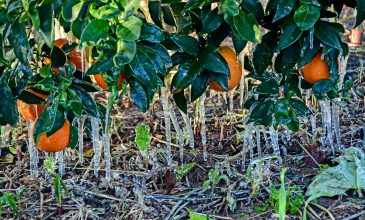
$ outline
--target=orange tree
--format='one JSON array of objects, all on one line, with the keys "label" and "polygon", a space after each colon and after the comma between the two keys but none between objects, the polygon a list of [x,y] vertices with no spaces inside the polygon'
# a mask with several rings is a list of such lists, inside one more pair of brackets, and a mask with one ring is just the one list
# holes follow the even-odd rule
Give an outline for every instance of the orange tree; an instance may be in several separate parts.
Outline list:
[{"label": "orange tree", "polygon": [[[164,85],[164,79],[173,69],[177,70],[172,80],[171,91],[178,108],[187,111],[184,89],[190,88],[192,102],[203,94],[212,79],[224,90],[228,90],[229,68],[227,62],[219,53],[219,46],[228,36],[232,39],[234,50],[238,55],[249,42],[256,44],[252,56],[245,58],[244,68],[250,72],[248,77],[262,82],[250,89],[250,97],[244,105],[250,112],[247,122],[264,125],[272,125],[284,124],[294,131],[298,130],[299,124],[298,116],[305,115],[308,109],[301,100],[302,95],[299,88],[311,89],[318,99],[333,98],[340,95],[351,86],[351,80],[346,81],[344,88],[338,88],[338,55],[346,56],[348,52],[347,45],[340,39],[344,29],[342,25],[336,22],[344,5],[357,8],[356,25],[361,23],[365,16],[365,0],[269,0],[265,7],[258,0],[159,0],[149,1],[146,7],[140,7],[140,0],[9,0],[0,2],[0,125],[15,125],[18,120],[17,99],[29,104],[43,104],[45,109],[38,118],[34,130],[34,135],[36,142],[43,133],[51,135],[61,128],[66,120],[71,122],[85,113],[98,118],[105,112],[105,108],[97,104],[90,94],[98,90],[90,83],[90,75],[100,74],[111,92],[107,108],[111,108],[118,96],[118,81],[122,72],[130,89],[131,96],[142,111],[146,111],[157,89]],[[328,69],[330,77],[324,77],[312,85],[305,82],[299,83],[300,69],[311,61],[319,51]],[[64,45],[60,47],[54,46],[56,19],[66,32],[71,32],[78,42]],[[84,73],[71,62],[69,54],[74,50],[85,51],[91,65],[89,69]],[[25,90],[29,87],[48,95],[44,101]],[[77,141],[75,127],[71,124],[70,146],[75,146]],[[49,57],[52,62],[42,63],[45,57]]]}]

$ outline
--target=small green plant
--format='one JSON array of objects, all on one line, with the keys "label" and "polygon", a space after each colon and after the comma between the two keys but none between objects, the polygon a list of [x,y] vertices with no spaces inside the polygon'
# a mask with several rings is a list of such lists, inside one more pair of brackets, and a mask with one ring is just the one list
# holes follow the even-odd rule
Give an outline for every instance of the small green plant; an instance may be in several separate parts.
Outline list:
[{"label": "small green plant", "polygon": [[179,182],[184,176],[185,176],[195,167],[196,163],[195,162],[191,162],[193,163],[184,164],[180,166],[179,165],[176,169],[176,177]]},{"label": "small green plant", "polygon": [[254,207],[253,207],[256,212],[264,212],[268,210],[269,205],[268,204],[264,204],[262,205],[254,205]]},{"label": "small green plant", "polygon": [[136,133],[135,142],[142,152],[146,151],[148,148],[150,144],[151,137],[150,133],[150,129],[148,125],[142,124],[138,124],[135,129]]},{"label": "small green plant", "polygon": [[62,189],[65,193],[69,193],[68,192],[67,188],[59,174],[55,172],[55,162],[54,158],[47,158],[45,161],[45,167],[48,172],[53,178],[53,183],[56,196],[57,200],[57,205],[60,206],[62,205]]},{"label": "small green plant", "polygon": [[228,176],[220,172],[220,166],[216,164],[215,169],[211,169],[208,174],[209,178],[210,179],[205,180],[202,187],[207,188],[210,186],[214,186],[218,184],[221,180],[228,180]]},{"label": "small green plant", "polygon": [[207,215],[191,211],[192,210],[187,209],[189,213],[189,219],[192,220],[210,220],[212,219],[208,216],[210,215]]},{"label": "small green plant", "polygon": [[20,201],[20,199],[22,194],[28,190],[26,188],[22,188],[14,194],[14,193],[7,192],[3,192],[3,194],[0,198],[0,216],[2,215],[3,207],[3,206],[8,205],[16,215],[17,217],[19,213]]},{"label": "small green plant", "polygon": [[269,200],[270,203],[274,208],[277,213],[279,213],[280,219],[284,219],[287,212],[291,214],[298,214],[300,207],[302,207],[304,203],[304,196],[302,191],[299,186],[295,185],[291,187],[289,183],[287,189],[285,187],[284,176],[285,178],[285,173],[287,169],[286,168],[281,171],[281,185],[279,190],[274,187],[276,186],[272,186],[271,189]]}]

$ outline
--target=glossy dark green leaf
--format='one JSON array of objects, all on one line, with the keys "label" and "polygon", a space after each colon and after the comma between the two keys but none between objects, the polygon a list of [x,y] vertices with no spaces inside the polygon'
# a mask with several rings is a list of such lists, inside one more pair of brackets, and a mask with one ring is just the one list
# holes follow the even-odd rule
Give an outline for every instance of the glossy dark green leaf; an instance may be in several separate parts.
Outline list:
[{"label": "glossy dark green leaf", "polygon": [[332,89],[334,88],[334,84],[332,80],[326,79],[322,80],[320,80],[315,83],[312,88],[312,91],[316,98],[320,100],[324,99],[327,97],[327,93]]},{"label": "glossy dark green leaf", "polygon": [[249,115],[246,123],[253,123],[256,125],[261,125],[268,126],[272,125],[275,102],[273,100],[267,99],[269,100],[261,101],[257,101],[252,104],[250,108],[250,113]]},{"label": "glossy dark green leaf", "polygon": [[278,95],[279,91],[279,86],[277,82],[274,78],[270,78],[269,80],[263,82],[256,88],[254,92],[257,94],[272,95]]},{"label": "glossy dark green leaf", "polygon": [[176,73],[173,78],[172,83],[175,87],[182,90],[188,87],[195,79],[198,74],[200,74],[200,69],[199,65],[197,61],[193,62],[194,63],[188,62],[181,65]]},{"label": "glossy dark green leaf", "polygon": [[5,83],[0,81],[0,125],[10,124],[11,126],[15,126],[18,121],[18,112],[16,102],[16,100],[13,95],[9,86]]},{"label": "glossy dark green leaf", "polygon": [[61,11],[63,19],[68,22],[72,22],[77,19],[82,8],[85,3],[86,2],[78,2],[74,0],[66,0],[65,2],[64,0],[62,7],[62,11]]},{"label": "glossy dark green leaf", "polygon": [[59,68],[57,67],[64,66],[66,62],[66,59],[67,61],[66,55],[63,50],[56,46],[54,46],[51,52],[51,63],[52,67]]},{"label": "glossy dark green leaf", "polygon": [[161,58],[164,62],[164,65],[165,63],[166,67],[168,67],[172,66],[172,62],[170,57],[166,48],[160,44],[154,44],[150,45],[147,45],[151,48],[156,51],[156,52]]},{"label": "glossy dark green leaf", "polygon": [[84,89],[85,91],[90,92],[97,92],[98,90],[93,84],[84,80],[74,79],[73,78],[73,83]]},{"label": "glossy dark green leaf", "polygon": [[218,8],[216,8],[208,13],[205,17],[202,22],[203,23],[203,27],[202,28],[201,33],[210,33],[217,29],[221,24],[223,21],[223,16],[220,14],[218,14]]},{"label": "glossy dark green leaf", "polygon": [[230,73],[230,71],[227,63],[225,59],[218,53],[204,52],[199,57],[199,64],[200,64],[202,68],[212,71],[212,72],[221,73],[225,75],[229,75]]},{"label": "glossy dark green leaf", "polygon": [[161,28],[163,28],[162,23],[162,15],[161,0],[150,0],[152,1],[148,1],[148,6],[151,17],[151,18],[155,24]]},{"label": "glossy dark green leaf", "polygon": [[225,74],[218,73],[207,71],[209,74],[209,78],[215,82],[226,91],[228,91],[228,84],[229,76],[227,75],[223,75]]},{"label": "glossy dark green leaf", "polygon": [[184,35],[178,35],[180,36],[175,36],[171,37],[171,38],[175,44],[179,46],[181,52],[185,52],[193,56],[197,56],[199,51],[199,45],[198,41],[194,38],[190,36]]},{"label": "glossy dark green leaf", "polygon": [[277,7],[275,15],[273,21],[274,22],[289,15],[294,8],[296,4],[296,0],[279,0],[277,4]]},{"label": "glossy dark green leaf", "polygon": [[356,9],[357,13],[356,16],[356,20],[355,27],[359,26],[364,20],[365,18],[365,0],[357,0]]},{"label": "glossy dark green leaf", "polygon": [[296,24],[293,21],[289,23],[283,29],[283,31],[280,37],[279,43],[278,46],[278,50],[281,50],[286,48],[291,45],[299,39],[302,34],[302,30],[299,29]]},{"label": "glossy dark green leaf", "polygon": [[80,43],[84,45],[85,44],[92,46],[96,45],[99,41],[101,39],[108,37],[109,22],[105,20],[98,19],[94,19],[96,20],[93,20],[86,26],[81,35],[81,41]]},{"label": "glossy dark green leaf", "polygon": [[52,128],[45,133],[47,134],[45,135],[50,136],[57,132],[58,130],[62,128],[65,122],[65,116],[64,111],[63,111],[58,108],[56,111],[54,122]]},{"label": "glossy dark green leaf", "polygon": [[72,85],[70,89],[73,90],[82,101],[83,105],[83,110],[90,116],[99,118],[99,113],[97,107],[97,106],[94,100],[90,95],[89,93],[79,86],[75,85]]},{"label": "glossy dark green leaf", "polygon": [[127,19],[130,16],[134,15],[135,13],[138,9],[140,5],[141,1],[139,0],[123,0],[119,2],[122,4],[124,10],[123,11],[121,15],[121,16],[123,19]]},{"label": "glossy dark green leaf", "polygon": [[205,91],[207,87],[209,82],[209,78],[208,75],[203,72],[204,73],[202,73],[196,77],[192,84],[191,89],[191,100],[192,102],[199,98]]},{"label": "glossy dark green leaf", "polygon": [[182,112],[187,113],[187,101],[184,94],[184,90],[183,90],[179,92],[174,94],[173,95],[174,100],[177,106]]},{"label": "glossy dark green leaf", "polygon": [[219,8],[220,13],[225,14],[230,17],[237,16],[239,12],[238,2],[235,0],[222,0],[220,5]]},{"label": "glossy dark green leaf", "polygon": [[236,30],[242,38],[247,40],[248,41],[256,43],[260,43],[261,41],[261,35],[258,23],[256,20],[255,16],[252,14],[247,14],[247,13],[243,11],[239,11],[238,15],[233,17],[233,23],[234,27],[230,26]]},{"label": "glossy dark green leaf", "polygon": [[164,35],[161,29],[158,27],[152,24],[144,23],[141,30],[140,40],[147,41],[153,43],[159,43],[164,40]]},{"label": "glossy dark green leaf", "polygon": [[140,49],[144,52],[147,57],[148,55],[148,57],[153,65],[153,66],[157,73],[161,73],[162,75],[166,76],[165,73],[165,66],[164,61],[158,53],[152,48],[147,46],[142,45],[138,48]]},{"label": "glossy dark green leaf", "polygon": [[82,32],[85,26],[86,26],[86,22],[82,20],[78,19],[74,20],[71,24],[71,29],[73,36],[74,36],[78,39],[80,39],[82,34]]},{"label": "glossy dark green leaf", "polygon": [[14,50],[14,52],[19,61],[25,64],[28,64],[27,54],[29,46],[28,42],[24,23],[19,23],[19,20],[17,20],[13,23],[10,34],[8,39],[10,43]]},{"label": "glossy dark green leaf", "polygon": [[109,3],[101,6],[99,8],[98,4],[94,3],[89,6],[89,11],[92,16],[97,19],[101,19],[106,20],[114,18],[116,18],[120,15],[120,11],[117,4],[113,1]]},{"label": "glossy dark green leaf", "polygon": [[304,38],[306,39],[302,42],[301,49],[301,55],[298,61],[298,64],[297,64],[299,68],[303,67],[303,66],[311,61],[320,49],[320,44],[319,40],[315,37],[313,39],[313,45],[311,49],[309,35],[308,38]]},{"label": "glossy dark green leaf", "polygon": [[233,29],[232,34],[232,39],[234,48],[237,55],[241,53],[241,52],[245,47],[247,45],[248,41],[242,38],[242,37],[238,32]]},{"label": "glossy dark green leaf", "polygon": [[40,31],[48,47],[51,48],[53,47],[54,39],[55,36],[54,31],[54,10],[53,5],[54,4],[51,3],[47,4],[42,4],[38,9],[39,16],[40,22]]},{"label": "glossy dark green leaf", "polygon": [[329,22],[325,21],[319,21],[315,24],[314,29],[314,33],[316,37],[326,44],[335,48],[341,51],[342,49],[339,36],[340,32],[339,33],[340,29],[339,29],[334,26]]},{"label": "glossy dark green leaf", "polygon": [[142,85],[138,82],[133,80],[129,82],[130,86],[130,90],[131,96],[138,107],[139,108],[144,112],[146,112],[148,108],[148,102],[146,93]]},{"label": "glossy dark green leaf", "polygon": [[[230,34],[231,30],[230,26],[225,22],[223,21],[221,25],[214,31],[210,34],[208,35],[207,42],[208,46],[217,47],[221,44],[224,39],[226,39],[229,34]],[[238,51],[237,49],[236,51]]]},{"label": "glossy dark green leaf", "polygon": [[267,33],[262,37],[262,42],[256,46],[254,51],[253,53],[253,57],[252,61],[255,69],[255,71],[258,75],[262,74],[266,71],[267,67],[271,65],[272,63],[272,58],[276,49],[278,37],[278,34],[273,31],[271,31]]},{"label": "glossy dark green leaf", "polygon": [[59,110],[58,106],[59,100],[59,96],[53,100],[53,101],[51,106],[45,108],[45,109],[39,116],[34,126],[33,135],[35,143],[38,143],[40,136],[44,133],[48,132],[52,130],[54,126],[57,114]]},{"label": "glossy dark green leaf", "polygon": [[279,55],[276,57],[275,62],[275,70],[278,72],[286,74],[289,73],[294,70],[295,66],[297,63],[300,56],[300,46],[298,42],[297,42],[289,47],[288,47],[281,51]]},{"label": "glossy dark green leaf", "polygon": [[78,143],[78,128],[76,126],[72,126],[71,124],[70,129],[70,142],[68,147],[72,148],[70,149],[75,149]]},{"label": "glossy dark green leaf", "polygon": [[296,25],[302,30],[308,30],[313,27],[315,23],[320,17],[320,8],[316,6],[310,5],[302,5],[295,11],[294,18]]},{"label": "glossy dark green leaf", "polygon": [[135,78],[139,80],[141,82],[148,87],[156,88],[158,83],[157,82],[159,79],[156,74],[153,67],[151,62],[149,61],[147,57],[140,53],[137,53],[132,61],[131,60],[130,67],[131,69]]},{"label": "glossy dark green leaf", "polygon": [[200,8],[213,2],[215,0],[190,0],[185,4],[184,9],[186,10],[190,10],[198,8]]},{"label": "glossy dark green leaf", "polygon": [[111,69],[114,65],[113,61],[113,57],[109,58],[108,57],[106,61],[98,60],[93,64],[90,67],[87,72],[88,75],[93,74],[100,73],[102,71],[106,71]]},{"label": "glossy dark green leaf", "polygon": [[310,111],[309,109],[304,103],[302,100],[294,99],[290,99],[289,102],[290,107],[294,110],[297,115],[305,117],[304,116]]},{"label": "glossy dark green leaf", "polygon": [[244,0],[241,2],[241,6],[242,8],[250,13],[254,14],[257,21],[260,23],[264,16],[264,10],[262,5],[260,1],[258,0]]}]

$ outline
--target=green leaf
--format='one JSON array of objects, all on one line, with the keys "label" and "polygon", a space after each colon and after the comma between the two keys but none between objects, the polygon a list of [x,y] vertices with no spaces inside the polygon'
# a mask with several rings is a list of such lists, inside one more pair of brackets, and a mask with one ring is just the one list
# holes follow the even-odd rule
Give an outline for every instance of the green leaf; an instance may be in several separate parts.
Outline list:
[{"label": "green leaf", "polygon": [[52,2],[47,4],[42,4],[38,9],[39,16],[40,22],[40,31],[46,43],[49,48],[53,48],[54,40],[55,36],[54,29],[54,10]]},{"label": "green leaf", "polygon": [[308,30],[313,27],[316,22],[320,17],[320,8],[316,6],[310,5],[302,5],[302,6],[298,8],[295,12],[294,17],[294,19],[298,27],[302,30]]},{"label": "green leaf", "polygon": [[299,39],[302,34],[302,30],[300,30],[296,24],[292,21],[286,25],[287,26],[283,28],[283,31],[280,38],[278,46],[278,50],[280,50],[284,49],[288,47]]},{"label": "green leaf", "polygon": [[190,10],[198,8],[200,8],[213,2],[213,0],[190,0],[185,4],[184,9],[185,10]]},{"label": "green leaf", "polygon": [[150,128],[149,126],[142,123],[136,126],[135,131],[136,133],[135,142],[142,152],[145,152],[148,148],[150,144],[151,138],[150,132]]},{"label": "green leaf", "polygon": [[298,60],[300,57],[300,46],[298,42],[297,42],[289,47],[288,47],[281,51],[279,55],[276,57],[275,62],[275,70],[278,72],[282,73],[287,74],[294,70],[296,63],[297,65]]},{"label": "green leaf", "polygon": [[38,118],[34,127],[33,134],[34,140],[37,144],[41,135],[41,134],[51,131],[54,126],[58,110],[59,97],[57,97],[57,98],[53,100],[53,102],[51,106],[46,108],[45,109],[40,115]]},{"label": "green leaf", "polygon": [[148,2],[148,6],[151,17],[151,18],[155,24],[161,28],[163,28],[162,23],[162,15],[161,0],[151,0],[149,1]]},{"label": "green leaf", "polygon": [[219,7],[219,11],[221,14],[225,14],[229,16],[230,17],[236,16],[238,15],[240,10],[239,11],[238,2],[235,0],[222,0],[220,5]]},{"label": "green leaf", "polygon": [[118,37],[120,40],[129,41],[133,41],[137,40],[140,36],[141,32],[142,22],[140,19],[135,16],[130,16],[127,21],[121,21],[119,26],[118,24],[117,28],[116,33]]},{"label": "green leaf", "polygon": [[71,30],[73,35],[78,39],[80,39],[85,26],[86,26],[86,22],[83,20],[78,19],[74,20],[71,24]]},{"label": "green leaf", "polygon": [[78,128],[76,126],[72,126],[71,124],[70,129],[70,142],[68,147],[72,148],[70,149],[75,149],[78,143]]},{"label": "green leaf", "polygon": [[301,55],[298,61],[298,67],[300,68],[312,61],[312,60],[319,50],[320,48],[320,44],[319,40],[315,37],[313,37],[313,46],[311,49],[310,45],[310,42],[309,35],[306,35],[309,37],[304,37],[304,42],[301,43]]},{"label": "green leaf", "polygon": [[193,212],[189,210],[188,210],[189,212],[189,216],[190,220],[209,220],[212,219],[208,217],[210,216],[204,214]]},{"label": "green leaf", "polygon": [[[10,43],[14,50],[14,52],[19,61],[25,64],[28,64],[28,60],[27,55],[28,51],[27,48],[29,48],[28,39],[26,34],[25,25],[24,23],[20,23],[19,19],[17,19],[13,24],[8,39]],[[2,47],[1,50],[3,50]]]},{"label": "green leaf", "polygon": [[126,19],[130,16],[134,15],[135,13],[138,9],[140,5],[141,0],[121,0],[119,1],[122,5],[124,10],[123,11],[121,15],[122,20]]},{"label": "green leaf", "polygon": [[191,62],[193,63],[189,62],[185,63],[180,66],[177,72],[174,76],[172,82],[173,85],[177,88],[182,90],[188,87],[195,79],[198,74],[200,74],[201,69],[200,71],[199,63],[196,61]]},{"label": "green leaf", "polygon": [[172,66],[172,62],[169,54],[168,53],[167,49],[163,46],[159,44],[152,44],[154,45],[150,45],[148,46],[155,50],[157,54],[161,57],[164,62],[166,66],[167,67],[168,67]]},{"label": "green leaf", "polygon": [[0,125],[4,125],[9,124],[14,127],[18,121],[18,112],[16,102],[16,100],[13,95],[9,86],[5,83],[0,81]]},{"label": "green leaf", "polygon": [[294,8],[296,4],[296,0],[279,0],[277,4],[277,7],[274,18],[273,17],[273,22],[274,22],[289,15]]},{"label": "green leaf", "polygon": [[125,41],[121,39],[117,41],[117,53],[114,57],[114,62],[115,66],[119,66],[121,65],[130,63],[134,57],[136,53],[136,47],[137,49],[136,42],[134,41]]},{"label": "green leaf", "polygon": [[174,100],[177,106],[180,110],[186,114],[187,112],[187,101],[184,94],[184,90],[183,90],[179,92],[174,94],[173,95]]},{"label": "green leaf", "polygon": [[99,114],[97,106],[94,100],[90,95],[89,93],[79,86],[73,84],[70,89],[74,91],[78,97],[82,100],[83,106],[83,110],[89,115],[94,117],[99,118]]},{"label": "green leaf", "polygon": [[105,20],[98,19],[94,19],[96,20],[93,20],[86,26],[81,35],[81,40],[80,44],[85,45],[93,46],[97,44],[101,38],[102,39],[108,37],[109,22]]},{"label": "green leaf", "polygon": [[46,130],[46,135],[48,136],[52,135],[58,131],[60,129],[61,129],[65,122],[65,115],[64,111],[59,108],[55,109],[50,109],[56,111],[54,119],[54,122],[51,128],[47,132]]},{"label": "green leaf", "polygon": [[237,55],[240,54],[243,49],[244,49],[248,42],[246,41],[248,40],[243,39],[236,31],[232,31],[232,38],[234,49]]},{"label": "green leaf", "polygon": [[272,64],[272,58],[276,50],[277,41],[278,39],[278,34],[273,31],[271,31],[267,33],[262,37],[262,42],[256,46],[254,51],[253,54],[253,59],[252,59],[255,70],[256,73],[260,75],[264,73],[266,70],[268,66]]},{"label": "green leaf", "polygon": [[213,53],[206,51],[199,56],[199,64],[200,64],[202,68],[212,71],[212,72],[221,73],[228,76],[230,73],[230,71],[227,63],[225,59],[217,52]]},{"label": "green leaf", "polygon": [[89,8],[89,11],[92,16],[97,19],[101,19],[106,20],[114,18],[117,18],[120,13],[120,11],[117,4],[113,1],[100,7],[95,3],[92,3]]},{"label": "green leaf", "polygon": [[253,103],[249,110],[250,114],[247,120],[246,124],[248,124],[252,122],[256,125],[260,125],[269,126],[272,124],[273,119],[274,107],[275,103],[273,100],[267,99],[269,100],[261,101],[257,101]]},{"label": "green leaf", "polygon": [[290,107],[295,111],[295,113],[299,115],[300,116],[304,116],[302,117],[306,116],[306,114],[310,111],[308,107],[304,104],[302,100],[294,99],[290,99],[289,102]]},{"label": "green leaf", "polygon": [[191,162],[193,163],[184,164],[177,167],[176,168],[176,174],[177,178],[181,180],[181,179],[189,173],[196,165],[196,163],[195,162]]},{"label": "green leaf", "polygon": [[180,36],[175,36],[171,37],[172,41],[180,48],[179,52],[185,52],[191,55],[196,57],[198,55],[199,49],[199,45],[198,41],[194,38],[190,36],[184,35],[178,35]]},{"label": "green leaf", "polygon": [[99,59],[93,64],[91,66],[88,70],[87,73],[88,75],[92,74],[101,73],[99,72],[110,70],[114,65],[113,61],[113,57],[109,58],[105,59],[107,60],[99,60]]},{"label": "green leaf", "polygon": [[264,16],[264,10],[262,5],[260,1],[258,0],[242,0],[241,5],[242,8],[250,13],[253,13],[255,16],[256,20],[260,23]]},{"label": "green leaf", "polygon": [[145,85],[149,87],[156,88],[158,79],[151,62],[149,60],[145,55],[141,53],[137,53],[133,59],[130,63],[130,67],[136,79],[137,79]]},{"label": "green leaf", "polygon": [[207,87],[209,82],[209,78],[207,74],[204,72],[202,73],[196,77],[192,84],[191,89],[191,100],[192,102],[199,98],[205,91]]},{"label": "green leaf", "polygon": [[212,71],[207,71],[209,74],[209,78],[215,82],[220,86],[226,91],[228,91],[228,85],[229,75],[225,75],[220,73],[210,72]]},{"label": "green leaf", "polygon": [[364,21],[365,17],[365,0],[357,0],[356,9],[357,12],[356,17],[356,22],[354,28],[358,26]]},{"label": "green leaf", "polygon": [[320,80],[315,83],[312,88],[312,91],[316,98],[320,100],[323,99],[325,99],[327,96],[327,92],[334,88],[334,84],[332,80],[326,79],[322,80]]},{"label": "green leaf", "polygon": [[61,14],[62,12],[62,16],[66,22],[71,22],[75,21],[78,17],[81,10],[85,2],[82,1],[78,3],[73,0],[67,0],[63,2],[62,9]]},{"label": "green leaf", "polygon": [[319,21],[315,24],[314,28],[314,32],[315,36],[326,44],[335,48],[341,51],[342,49],[339,36],[341,30],[339,29],[331,23],[326,21]]},{"label": "green leaf", "polygon": [[130,86],[130,90],[131,96],[133,99],[136,105],[144,112],[146,112],[148,108],[148,99],[143,87],[139,82],[133,80],[129,82]]},{"label": "green leaf", "polygon": [[283,168],[280,173],[281,185],[279,192],[279,219],[281,220],[285,220],[286,215],[287,203],[287,197],[288,193],[285,188],[285,174],[288,169],[287,168]]},{"label": "green leaf", "polygon": [[147,41],[153,43],[159,43],[164,40],[164,35],[161,29],[156,26],[152,24],[144,23],[141,30],[140,40]]},{"label": "green leaf", "polygon": [[218,14],[218,8],[216,8],[208,13],[205,17],[202,22],[202,28],[201,33],[210,33],[217,29],[221,24],[223,21],[223,16],[220,14]]},{"label": "green leaf", "polygon": [[240,36],[248,41],[256,43],[261,43],[261,35],[258,23],[254,15],[250,13],[249,15],[245,12],[241,10],[238,15],[233,17],[233,25],[232,29],[234,28]]},{"label": "green leaf", "polygon": [[16,214],[17,216],[19,211],[17,206],[16,204],[14,195],[7,192],[4,192],[3,197],[4,198],[6,202],[10,207]]},{"label": "green leaf", "polygon": [[64,66],[66,62],[66,55],[63,50],[56,46],[54,46],[51,52],[51,63],[52,67],[59,68],[57,67]]},{"label": "green leaf", "polygon": [[274,78],[270,78],[269,80],[263,82],[255,89],[254,93],[258,94],[271,95],[278,95],[279,91],[279,86],[277,82]]}]

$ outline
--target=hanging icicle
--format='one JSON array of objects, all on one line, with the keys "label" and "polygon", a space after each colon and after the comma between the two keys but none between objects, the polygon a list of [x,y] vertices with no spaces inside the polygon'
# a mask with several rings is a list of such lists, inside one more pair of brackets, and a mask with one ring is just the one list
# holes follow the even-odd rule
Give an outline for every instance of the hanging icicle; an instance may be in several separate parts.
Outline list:
[{"label": "hanging icicle", "polygon": [[329,142],[333,155],[335,152],[333,138],[332,128],[331,115],[331,104],[330,100],[320,100],[319,103],[321,108],[322,114],[322,121],[323,133],[322,137],[323,145],[325,145],[328,140],[328,144]]},{"label": "hanging icicle", "polygon": [[101,153],[100,138],[100,127],[98,118],[92,117],[91,118],[92,137],[93,148],[94,156],[93,155],[94,174],[97,178],[98,175],[99,168],[100,162]]},{"label": "hanging icicle", "polygon": [[313,26],[310,30],[310,39],[309,37],[310,43],[310,49],[313,49],[314,33],[314,28]]},{"label": "hanging icicle", "polygon": [[172,109],[169,111],[171,120],[175,129],[178,142],[179,150],[179,155],[181,164],[183,164],[184,152],[184,140],[183,133],[181,129],[177,118],[174,110]]},{"label": "hanging icicle", "polygon": [[105,171],[105,179],[109,182],[111,179],[111,160],[110,143],[109,124],[110,117],[111,117],[110,113],[110,109],[108,106],[106,109],[104,130],[103,135],[103,141],[104,153]]},{"label": "hanging icicle", "polygon": [[189,138],[189,144],[190,148],[194,148],[195,145],[194,140],[194,132],[191,125],[190,121],[189,116],[180,110],[179,109],[181,116],[182,114],[183,121],[184,119],[185,127],[186,128]]},{"label": "hanging icicle", "polygon": [[312,115],[311,113],[310,118],[311,128],[312,136],[315,137],[317,132],[316,117],[316,110],[314,109],[312,109]]},{"label": "hanging icicle", "polygon": [[167,161],[168,165],[171,165],[172,163],[172,158],[171,139],[171,125],[170,121],[169,104],[168,102],[167,91],[165,87],[161,87],[161,101],[163,109],[164,120],[165,124],[166,145]]},{"label": "hanging icicle", "polygon": [[250,124],[246,125],[245,130],[245,137],[247,141],[249,152],[250,150],[250,161],[252,161],[254,157],[254,148],[253,135],[253,131],[252,133],[253,129],[254,131],[253,126],[251,122]]},{"label": "hanging icicle", "polygon": [[229,91],[229,112],[230,124],[234,123],[233,122],[234,114],[234,110],[233,106],[234,108],[233,98],[234,90],[236,89],[233,89]]},{"label": "hanging icicle", "polygon": [[29,121],[28,123],[27,121],[28,139],[28,148],[30,159],[30,172],[31,176],[36,177],[38,176],[38,150],[35,145],[32,136],[33,136],[32,132],[32,128],[34,123],[33,121]]},{"label": "hanging icicle", "polygon": [[79,157],[79,161],[82,165],[84,162],[84,143],[83,134],[84,130],[85,116],[82,116],[78,121],[78,143]]},{"label": "hanging icicle", "polygon": [[341,139],[340,122],[339,114],[340,110],[340,106],[334,103],[332,105],[332,120],[334,132],[336,139],[336,145],[339,150],[343,149],[343,147],[341,143]]},{"label": "hanging icicle", "polygon": [[262,152],[261,145],[261,141],[260,126],[258,125],[256,126],[255,126],[256,142],[256,144],[258,156],[261,156]]},{"label": "hanging icicle", "polygon": [[60,152],[56,152],[55,158],[56,156],[56,160],[58,163],[58,169],[59,175],[62,177],[63,176],[65,172],[65,168],[64,153],[63,151],[58,151]]},{"label": "hanging icicle", "polygon": [[201,130],[201,134],[203,149],[203,157],[204,161],[207,161],[208,156],[207,147],[206,131],[206,127],[205,120],[206,120],[205,115],[205,93],[203,93],[199,100],[200,104],[200,109],[199,107],[200,112],[200,116]]},{"label": "hanging icicle", "polygon": [[273,126],[270,126],[270,134],[271,144],[275,154],[278,156],[279,160],[279,164],[283,163],[282,162],[282,159],[280,154],[280,150],[278,142],[278,133],[276,129],[275,130]]}]

